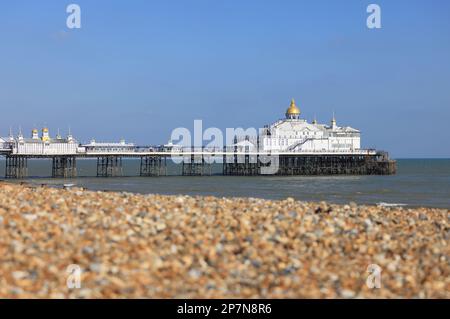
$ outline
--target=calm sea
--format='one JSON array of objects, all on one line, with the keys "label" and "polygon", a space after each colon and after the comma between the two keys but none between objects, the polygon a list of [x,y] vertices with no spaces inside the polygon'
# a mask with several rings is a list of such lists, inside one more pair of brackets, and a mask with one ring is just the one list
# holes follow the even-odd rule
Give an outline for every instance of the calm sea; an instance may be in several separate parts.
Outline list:
[{"label": "calm sea", "polygon": [[[139,160],[124,160],[124,175],[130,177],[106,178],[100,178],[94,177],[96,173],[96,160],[81,160],[77,162],[79,178],[73,180],[53,179],[47,177],[51,175],[51,160],[37,160],[29,161],[29,172],[30,178],[25,181],[33,183],[61,186],[65,183],[73,183],[79,186],[94,190],[108,190],[144,193],[175,194],[253,197],[272,199],[280,199],[291,197],[306,201],[326,201],[336,203],[347,203],[351,201],[363,204],[374,204],[383,203],[410,206],[420,206],[450,208],[450,159],[399,159],[398,164],[398,174],[393,176],[269,176],[247,177],[214,176],[194,177],[173,176],[157,177],[135,177],[139,171]],[[182,167],[173,164],[168,166],[168,173],[174,175],[180,173]],[[0,163],[0,178],[4,178],[4,159]],[[221,165],[217,165],[212,172],[221,172]]]}]

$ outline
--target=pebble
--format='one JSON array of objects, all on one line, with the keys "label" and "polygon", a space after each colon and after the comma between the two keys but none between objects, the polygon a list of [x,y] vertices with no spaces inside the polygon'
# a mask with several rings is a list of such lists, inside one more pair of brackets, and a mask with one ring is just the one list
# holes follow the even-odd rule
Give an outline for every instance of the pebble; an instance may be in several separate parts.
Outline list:
[{"label": "pebble", "polygon": [[341,291],[341,296],[344,298],[353,298],[355,296],[355,292],[350,290],[345,289]]},{"label": "pebble", "polygon": [[28,273],[24,271],[13,271],[12,274],[13,278],[17,280],[20,280],[26,278],[28,275]]},{"label": "pebble", "polygon": [[[288,198],[281,201],[252,198],[228,198],[149,195],[82,190],[75,188],[66,190],[49,187],[41,188],[0,182],[0,298],[283,298],[450,298],[449,233],[450,213],[448,209],[361,206],[354,203],[336,205],[324,202],[308,203]],[[382,270],[381,289],[370,289],[365,285],[370,264],[377,264]],[[81,274],[81,289],[67,289],[68,265],[78,264]]]},{"label": "pebble", "polygon": [[159,223],[156,225],[156,229],[159,231],[163,231],[162,230],[166,229],[166,225],[163,223]]}]

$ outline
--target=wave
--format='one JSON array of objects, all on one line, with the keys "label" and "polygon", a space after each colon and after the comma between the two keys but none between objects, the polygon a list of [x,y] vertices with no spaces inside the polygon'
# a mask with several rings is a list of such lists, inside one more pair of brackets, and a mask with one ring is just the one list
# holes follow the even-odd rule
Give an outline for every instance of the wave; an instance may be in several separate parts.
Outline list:
[{"label": "wave", "polygon": [[392,203],[380,202],[376,204],[378,205],[376,206],[385,207],[400,207],[407,206],[407,204],[401,203]]}]

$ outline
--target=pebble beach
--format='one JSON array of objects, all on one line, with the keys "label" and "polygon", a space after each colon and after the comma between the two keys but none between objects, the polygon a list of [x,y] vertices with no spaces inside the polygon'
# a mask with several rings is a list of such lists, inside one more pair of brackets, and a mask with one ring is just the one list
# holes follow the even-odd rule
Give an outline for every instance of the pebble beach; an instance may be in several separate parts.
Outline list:
[{"label": "pebble beach", "polygon": [[[232,198],[144,195],[130,193],[89,191],[78,188],[62,189],[0,182],[0,298],[450,298],[449,229],[450,210],[426,208],[390,208],[384,207],[301,202],[290,198],[281,201],[250,198]],[[378,289],[368,287],[369,265],[376,265],[381,271]],[[70,264],[80,268],[80,287],[68,287]]]}]

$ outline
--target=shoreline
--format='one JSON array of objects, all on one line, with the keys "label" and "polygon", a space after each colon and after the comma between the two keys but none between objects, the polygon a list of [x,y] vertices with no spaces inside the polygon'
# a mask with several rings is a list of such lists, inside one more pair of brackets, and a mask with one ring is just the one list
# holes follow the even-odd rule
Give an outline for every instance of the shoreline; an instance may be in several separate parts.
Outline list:
[{"label": "shoreline", "polygon": [[[163,193],[139,191],[133,191],[110,189],[98,189],[87,186],[78,186],[70,180],[66,183],[57,183],[53,184],[49,183],[40,183],[27,180],[18,180],[12,181],[5,179],[0,179],[0,184],[3,183],[17,185],[34,188],[37,187],[46,187],[58,189],[65,189],[65,184],[74,184],[71,187],[87,191],[97,192],[120,193],[128,193],[140,195],[180,196],[203,197],[231,198],[242,199],[252,198],[271,201],[279,201],[289,197],[289,196],[281,198],[273,198],[246,196],[224,196],[202,195],[196,195],[181,193]],[[361,206],[394,208],[415,209],[450,209],[450,207],[438,207],[430,205],[429,206],[423,205],[417,205],[402,203],[386,202],[382,201],[375,203],[360,203],[353,201],[341,202],[325,201],[303,200],[294,198],[294,200],[306,203],[310,203],[312,204],[324,202],[331,205],[349,205],[349,204]],[[34,181],[41,179],[45,181],[49,178],[33,178]],[[79,180],[84,178],[89,179],[93,177],[87,176],[89,177],[78,177]],[[164,176],[164,178],[169,177],[178,177],[176,176]],[[134,178],[141,178],[143,177],[130,176]],[[255,176],[246,176],[251,178]],[[232,177],[239,177],[237,176],[229,176]],[[198,178],[204,178],[199,176]]]},{"label": "shoreline", "polygon": [[[64,189],[0,182],[0,297],[5,298],[295,298],[450,298],[450,275],[448,242],[450,213],[449,209],[385,207],[350,204],[344,205],[295,201],[292,197],[284,200],[267,200],[256,198],[221,198],[209,196],[162,195],[107,191],[93,191],[76,188]],[[367,266],[378,264],[382,270],[380,290],[367,288]],[[77,264],[82,271],[80,289],[70,289],[66,286],[68,265]]]}]

